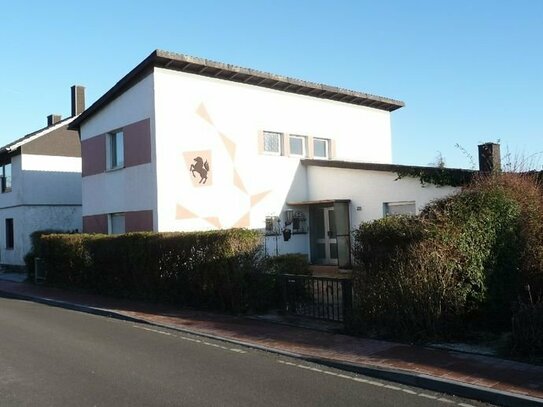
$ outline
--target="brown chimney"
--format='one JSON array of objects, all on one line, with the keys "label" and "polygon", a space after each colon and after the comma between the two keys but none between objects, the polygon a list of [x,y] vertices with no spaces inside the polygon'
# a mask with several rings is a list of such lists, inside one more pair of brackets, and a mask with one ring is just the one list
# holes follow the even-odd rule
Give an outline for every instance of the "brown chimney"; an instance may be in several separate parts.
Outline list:
[{"label": "brown chimney", "polygon": [[72,117],[81,114],[85,109],[85,87],[77,85],[71,86],[71,113]]},{"label": "brown chimney", "polygon": [[48,116],[47,117],[47,125],[48,127],[53,125],[61,121],[61,115],[52,114]]},{"label": "brown chimney", "polygon": [[478,146],[479,156],[479,171],[489,173],[500,171],[501,169],[500,144],[488,142],[490,143],[485,143]]}]

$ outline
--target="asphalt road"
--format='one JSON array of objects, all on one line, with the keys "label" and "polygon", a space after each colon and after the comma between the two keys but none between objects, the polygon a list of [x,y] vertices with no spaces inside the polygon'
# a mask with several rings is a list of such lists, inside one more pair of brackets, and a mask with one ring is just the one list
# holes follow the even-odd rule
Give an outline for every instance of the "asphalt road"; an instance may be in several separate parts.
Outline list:
[{"label": "asphalt road", "polygon": [[374,379],[247,348],[161,328],[82,313],[30,302],[0,298],[0,406],[303,406],[481,406],[481,403]]}]

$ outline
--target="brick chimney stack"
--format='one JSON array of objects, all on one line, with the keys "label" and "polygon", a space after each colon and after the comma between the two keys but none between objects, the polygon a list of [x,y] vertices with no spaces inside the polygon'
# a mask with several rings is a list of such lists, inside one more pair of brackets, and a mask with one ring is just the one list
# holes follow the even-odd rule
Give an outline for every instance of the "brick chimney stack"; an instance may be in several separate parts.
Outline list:
[{"label": "brick chimney stack", "polygon": [[72,117],[81,114],[85,109],[85,87],[77,85],[71,86],[71,113]]},{"label": "brick chimney stack", "polygon": [[487,142],[478,146],[479,158],[479,171],[486,173],[492,173],[501,170],[501,166],[500,145],[496,143]]},{"label": "brick chimney stack", "polygon": [[53,125],[61,121],[62,116],[60,115],[52,114],[48,116],[47,117],[47,125],[48,127]]}]

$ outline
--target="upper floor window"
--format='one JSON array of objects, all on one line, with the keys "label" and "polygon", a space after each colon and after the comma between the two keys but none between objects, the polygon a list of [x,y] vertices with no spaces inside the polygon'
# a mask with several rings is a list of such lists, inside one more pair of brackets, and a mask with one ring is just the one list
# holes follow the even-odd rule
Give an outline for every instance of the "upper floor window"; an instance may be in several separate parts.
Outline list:
[{"label": "upper floor window", "polygon": [[123,131],[118,131],[112,132],[107,134],[108,142],[108,169],[113,169],[120,168],[124,167],[124,136]]},{"label": "upper floor window", "polygon": [[282,155],[282,133],[265,131],[263,133],[263,151],[268,154],[278,155]]},{"label": "upper floor window", "polygon": [[313,141],[313,154],[314,158],[317,158],[328,159],[330,155],[329,150],[330,143],[329,140],[325,139],[318,138],[314,138]]},{"label": "upper floor window", "polygon": [[292,156],[296,156],[305,157],[306,155],[306,139],[304,136],[290,135],[289,138],[289,147],[290,155]]},{"label": "upper floor window", "polygon": [[12,167],[11,163],[9,163],[1,166],[1,175],[2,179],[1,186],[1,192],[3,193],[11,191],[12,187]]}]

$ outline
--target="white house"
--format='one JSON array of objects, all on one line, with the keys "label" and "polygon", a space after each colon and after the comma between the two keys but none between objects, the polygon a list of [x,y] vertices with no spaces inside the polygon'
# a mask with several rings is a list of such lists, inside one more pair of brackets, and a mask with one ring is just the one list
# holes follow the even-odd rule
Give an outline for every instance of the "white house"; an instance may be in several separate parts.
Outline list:
[{"label": "white house", "polygon": [[391,166],[391,112],[404,106],[400,101],[298,80],[253,70],[157,50],[150,55],[69,125],[80,132],[83,166],[82,180],[83,228],[85,232],[117,233],[146,230],[159,231],[188,231],[236,227],[267,228],[271,234],[288,229],[292,236],[288,241],[268,237],[267,250],[271,252],[301,252],[317,263],[349,265],[349,234],[361,221],[379,218],[388,212],[415,211],[431,200],[451,193],[453,188],[422,186],[417,178],[396,179],[399,166]]},{"label": "white house", "polygon": [[84,110],[84,87],[76,86],[71,88],[72,96],[72,116],[64,120],[58,115],[47,116],[47,127],[27,135],[0,148],[0,168],[2,180],[0,194],[0,240],[0,263],[4,265],[19,266],[24,265],[24,255],[31,249],[30,234],[37,230],[51,229],[68,231],[77,229],[81,230],[81,167],[80,144],[77,132],[67,129],[68,125]]}]

